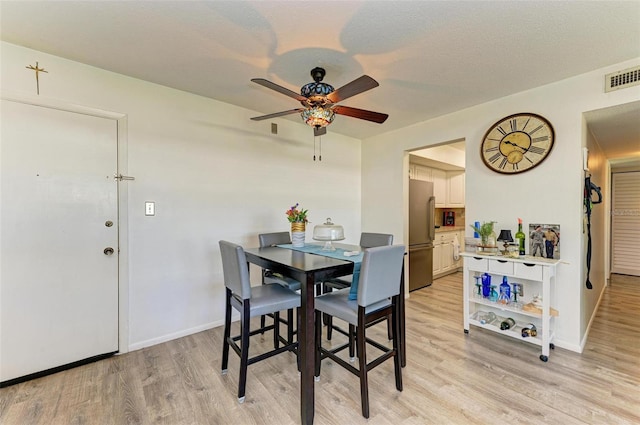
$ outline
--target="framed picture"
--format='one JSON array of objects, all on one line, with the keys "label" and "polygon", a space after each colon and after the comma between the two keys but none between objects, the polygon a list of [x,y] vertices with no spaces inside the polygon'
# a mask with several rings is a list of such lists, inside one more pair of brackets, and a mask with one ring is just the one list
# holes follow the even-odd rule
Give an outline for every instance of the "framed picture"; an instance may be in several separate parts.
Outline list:
[{"label": "framed picture", "polygon": [[560,225],[554,224],[540,224],[534,223],[529,225],[529,255],[536,257],[540,257],[558,259],[560,258]]}]

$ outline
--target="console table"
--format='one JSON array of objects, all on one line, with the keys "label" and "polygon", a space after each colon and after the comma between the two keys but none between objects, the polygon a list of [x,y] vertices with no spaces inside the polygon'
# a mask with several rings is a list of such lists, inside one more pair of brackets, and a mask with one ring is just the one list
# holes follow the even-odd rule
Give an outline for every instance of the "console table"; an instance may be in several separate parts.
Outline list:
[{"label": "console table", "polygon": [[[541,352],[540,359],[545,362],[549,360],[549,348],[553,349],[554,332],[553,331],[555,318],[551,310],[552,301],[551,286],[555,281],[556,267],[560,260],[526,256],[514,258],[465,252],[460,254],[464,259],[463,297],[464,307],[464,332],[468,334],[471,325],[479,327],[510,337],[541,346]],[[497,289],[502,281],[503,276],[507,276],[508,282],[522,284],[524,293],[518,305],[512,302],[503,304],[478,295],[474,277],[486,273],[491,275]],[[522,305],[528,303],[534,294],[542,294],[542,306],[541,311],[531,311],[522,309]],[[522,336],[522,329],[529,324],[534,324],[537,331],[537,336]],[[513,328],[506,330],[500,330],[500,322],[509,317],[517,322]],[[498,317],[495,321],[488,323],[480,320],[479,314],[492,312]],[[554,314],[558,313],[553,309]]]}]

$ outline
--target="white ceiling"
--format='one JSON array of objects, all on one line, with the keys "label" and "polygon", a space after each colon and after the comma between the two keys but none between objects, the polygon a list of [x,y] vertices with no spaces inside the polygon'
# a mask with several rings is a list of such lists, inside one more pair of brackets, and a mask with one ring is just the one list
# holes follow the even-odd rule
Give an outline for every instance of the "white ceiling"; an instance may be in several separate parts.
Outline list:
[{"label": "white ceiling", "polygon": [[[391,117],[381,125],[339,115],[328,130],[362,139],[515,93],[640,56],[640,1],[605,1],[466,1],[254,1],[1,1],[0,6],[1,40],[247,108],[261,115],[299,107],[295,100],[250,82],[251,78],[262,77],[295,91],[311,80],[309,70],[318,65],[328,70],[324,81],[338,88],[365,73],[380,82],[380,87],[345,100],[344,105],[386,113]],[[623,129],[635,131],[635,145],[640,131],[629,121],[639,117],[639,108],[622,116],[606,117],[594,114],[593,131],[607,150],[609,134],[616,134],[615,146]],[[269,132],[269,121],[247,123]],[[300,120],[298,114],[279,119]]]}]

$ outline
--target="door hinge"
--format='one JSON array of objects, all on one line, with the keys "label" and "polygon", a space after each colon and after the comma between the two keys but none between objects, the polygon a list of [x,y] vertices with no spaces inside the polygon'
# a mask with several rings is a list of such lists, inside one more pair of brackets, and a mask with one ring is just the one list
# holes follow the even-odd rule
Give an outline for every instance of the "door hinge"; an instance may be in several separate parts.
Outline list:
[{"label": "door hinge", "polygon": [[135,177],[129,176],[124,176],[121,174],[115,174],[114,177],[114,179],[121,181],[126,180],[135,180]]}]

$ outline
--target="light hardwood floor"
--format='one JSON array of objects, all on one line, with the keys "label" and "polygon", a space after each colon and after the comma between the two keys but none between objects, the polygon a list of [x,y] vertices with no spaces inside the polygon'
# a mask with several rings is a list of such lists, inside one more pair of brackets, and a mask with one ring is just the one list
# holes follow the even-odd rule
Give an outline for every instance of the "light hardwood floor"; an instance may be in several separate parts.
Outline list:
[{"label": "light hardwood floor", "polygon": [[[462,328],[462,274],[458,273],[438,280],[430,287],[413,293],[407,304],[408,365],[403,371],[404,392],[396,392],[393,376],[393,364],[390,360],[370,373],[371,418],[367,421],[361,416],[358,378],[329,361],[323,362],[321,382],[316,383],[316,424],[636,424],[640,423],[640,279],[616,275],[604,296],[582,355],[558,348],[552,351],[548,364],[539,360],[539,347],[475,328],[466,336]],[[231,351],[228,376],[220,375],[222,328],[217,328],[0,390],[0,423],[4,425],[116,424],[299,424],[299,379],[293,354],[287,353],[249,367],[246,403],[237,403],[238,357]],[[252,339],[252,349],[269,346],[271,339],[266,335]],[[380,324],[372,333],[384,339],[386,327]]]}]

